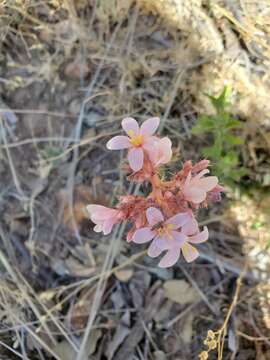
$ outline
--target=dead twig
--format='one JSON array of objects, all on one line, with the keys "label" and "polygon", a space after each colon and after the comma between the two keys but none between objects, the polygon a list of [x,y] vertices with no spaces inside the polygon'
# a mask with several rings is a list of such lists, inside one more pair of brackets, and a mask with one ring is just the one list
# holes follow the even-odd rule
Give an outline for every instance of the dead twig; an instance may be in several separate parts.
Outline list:
[{"label": "dead twig", "polygon": [[5,148],[9,164],[10,169],[12,174],[13,181],[19,195],[24,199],[26,198],[24,193],[21,187],[20,182],[18,178],[17,173],[15,169],[15,165],[14,165],[12,157],[9,150],[7,146],[7,141],[5,133],[5,129],[4,126],[3,121],[0,117],[0,124],[2,136],[4,144],[4,148]]},{"label": "dead twig", "polygon": [[225,338],[227,334],[227,329],[229,321],[234,310],[237,305],[244,275],[247,269],[247,261],[242,271],[236,281],[236,289],[231,303],[226,316],[222,325],[219,330],[215,331],[209,330],[207,334],[207,337],[204,343],[208,348],[208,349],[200,353],[199,358],[202,360],[208,359],[208,353],[217,348],[218,356],[217,360],[222,360],[224,348]]}]

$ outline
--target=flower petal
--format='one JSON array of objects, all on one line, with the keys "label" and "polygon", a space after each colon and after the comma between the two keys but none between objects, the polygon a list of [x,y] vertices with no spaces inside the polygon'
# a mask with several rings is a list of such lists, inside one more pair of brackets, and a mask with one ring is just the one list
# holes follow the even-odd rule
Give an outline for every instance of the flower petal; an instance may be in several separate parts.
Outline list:
[{"label": "flower petal", "polygon": [[199,179],[203,178],[202,177],[210,172],[209,169],[205,169],[201,171],[195,176],[194,176],[193,180],[196,181]]},{"label": "flower petal", "polygon": [[168,163],[171,159],[172,155],[172,144],[171,140],[167,137],[160,139],[158,144],[157,145],[159,148],[159,155],[158,164],[164,164]]},{"label": "flower petal", "polygon": [[129,151],[128,156],[128,161],[131,168],[134,172],[136,172],[140,170],[143,166],[144,155],[143,152],[142,148],[133,148]]},{"label": "flower petal", "polygon": [[198,223],[195,218],[191,218],[188,222],[184,224],[181,230],[185,235],[190,236],[198,233],[199,229]]},{"label": "flower petal", "polygon": [[118,150],[132,147],[132,146],[128,137],[127,136],[123,136],[119,135],[121,136],[116,136],[111,139],[107,142],[106,147],[110,150]]},{"label": "flower petal", "polygon": [[186,235],[178,231],[172,231],[171,233],[173,237],[172,241],[171,239],[170,241],[172,248],[182,247],[187,241],[188,239]]},{"label": "flower petal", "polygon": [[91,205],[87,205],[86,208],[89,213],[91,219],[101,220],[105,220],[111,217],[115,217],[118,212],[116,209],[112,209],[101,205],[93,204],[89,204]]},{"label": "flower petal", "polygon": [[150,136],[154,134],[158,127],[160,122],[160,119],[156,117],[152,117],[154,118],[149,118],[148,120],[144,121],[142,125],[141,124],[140,133],[143,135]]},{"label": "flower petal", "polygon": [[158,166],[162,164],[165,164],[171,160],[172,154],[172,148],[171,150],[172,145],[171,140],[167,137],[160,139],[154,136],[153,136],[146,138],[143,145],[144,150],[146,151],[148,156],[154,167]]},{"label": "flower petal", "polygon": [[150,247],[148,249],[148,256],[153,257],[153,258],[157,257],[161,254],[163,250],[161,249],[157,246],[156,245],[154,240],[150,245]]},{"label": "flower petal", "polygon": [[183,245],[181,249],[184,257],[185,259],[188,263],[194,261],[199,255],[199,253],[197,249],[191,245],[187,243]]},{"label": "flower petal", "polygon": [[131,229],[127,234],[126,240],[128,241],[126,242],[132,242],[134,234],[134,229]]},{"label": "flower petal", "polygon": [[101,214],[104,210],[109,209],[104,206],[96,204],[90,204],[86,206],[86,208],[90,215],[91,216],[95,213],[101,212]]},{"label": "flower petal", "polygon": [[138,136],[139,134],[139,127],[138,122],[134,119],[130,117],[129,117],[122,119],[122,127],[128,135],[133,137],[134,136]]},{"label": "flower petal", "polygon": [[112,230],[113,226],[115,223],[114,219],[109,219],[105,221],[103,225],[103,231],[104,235],[105,235],[109,234]]},{"label": "flower petal", "polygon": [[170,218],[166,221],[166,224],[171,224],[173,225],[173,229],[177,229],[179,228],[189,221],[191,218],[189,214],[190,213],[179,213]]},{"label": "flower petal", "polygon": [[163,237],[156,237],[153,241],[153,243],[163,251],[163,250],[167,250],[171,248],[169,243],[168,239],[167,239]]},{"label": "flower petal", "polygon": [[173,266],[178,260],[180,255],[180,248],[178,249],[169,250],[165,256],[162,259],[159,263],[158,266],[162,268],[165,268]]},{"label": "flower petal", "polygon": [[102,227],[103,229],[102,224],[98,224],[94,226],[96,227],[93,228],[94,231],[98,233],[101,232],[102,232]]},{"label": "flower petal", "polygon": [[149,207],[146,211],[146,217],[149,224],[149,225],[153,226],[160,222],[164,221],[164,218],[162,212],[156,208],[152,207]]},{"label": "flower petal", "polygon": [[210,191],[214,188],[215,188],[218,183],[218,178],[215,176],[209,176],[199,180],[198,183],[198,187],[205,191]]},{"label": "flower petal", "polygon": [[191,172],[189,172],[186,178],[183,189],[184,192],[187,191],[190,185],[191,179]]},{"label": "flower petal", "polygon": [[[193,172],[195,173],[198,172],[196,173],[203,171],[201,170],[207,169],[210,163],[210,161],[205,159],[204,159],[200,161],[192,167]],[[208,171],[209,173],[209,170]]]},{"label": "flower petal", "polygon": [[147,242],[153,239],[155,235],[155,232],[150,229],[152,228],[148,227],[144,227],[144,228],[139,229],[135,231],[133,239],[133,242],[140,244]]},{"label": "flower petal", "polygon": [[201,189],[197,187],[191,187],[184,191],[184,195],[186,199],[187,200],[192,202],[196,204],[198,204],[204,201],[206,197],[206,193],[205,190]]},{"label": "flower petal", "polygon": [[152,137],[148,137],[144,138],[142,147],[143,147],[149,158],[152,163],[155,163],[158,155],[158,149],[157,144],[158,138],[151,136]]},{"label": "flower petal", "polygon": [[192,243],[196,244],[197,243],[201,243],[207,241],[208,237],[209,237],[209,233],[207,227],[205,226],[203,231],[199,233],[196,235],[189,237],[189,242]]}]

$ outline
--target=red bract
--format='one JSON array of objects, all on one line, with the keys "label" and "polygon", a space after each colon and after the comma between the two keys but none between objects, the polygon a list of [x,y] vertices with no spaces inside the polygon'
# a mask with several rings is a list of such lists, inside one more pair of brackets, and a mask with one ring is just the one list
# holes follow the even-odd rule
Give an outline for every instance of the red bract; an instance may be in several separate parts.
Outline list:
[{"label": "red bract", "polygon": [[205,159],[192,166],[192,161],[186,161],[181,169],[169,180],[163,180],[159,175],[160,167],[170,161],[172,156],[172,145],[169,138],[160,138],[153,135],[157,129],[159,122],[158,118],[147,119],[140,128],[137,121],[131,118],[125,118],[121,123],[128,136],[119,135],[113,138],[107,143],[107,147],[112,150],[128,148],[128,165],[126,169],[130,173],[128,179],[139,182],[147,182],[151,184],[151,192],[146,196],[123,195],[114,209],[107,208],[103,206],[92,204],[87,207],[91,220],[96,224],[93,231],[109,234],[116,223],[126,220],[133,224],[127,235],[127,241],[139,244],[150,243],[148,253],[149,257],[156,257],[164,253],[164,255],[159,263],[159,267],[170,267],[177,262],[181,254],[188,263],[199,257],[199,251],[192,245],[208,240],[208,230],[206,226],[201,232],[195,217],[194,210],[207,206],[212,202],[220,201],[223,187],[218,184],[218,178],[214,176],[206,176],[208,172],[209,161]]}]

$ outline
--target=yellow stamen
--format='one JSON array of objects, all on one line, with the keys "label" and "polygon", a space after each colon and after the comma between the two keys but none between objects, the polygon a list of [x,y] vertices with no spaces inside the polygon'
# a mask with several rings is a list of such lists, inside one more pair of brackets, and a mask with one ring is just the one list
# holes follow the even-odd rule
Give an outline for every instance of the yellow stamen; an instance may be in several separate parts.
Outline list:
[{"label": "yellow stamen", "polygon": [[174,224],[164,224],[160,229],[159,227],[158,232],[159,236],[163,236],[165,235],[167,239],[168,239],[172,240],[173,238],[173,237],[171,233],[172,230],[174,226],[172,225]]},{"label": "yellow stamen", "polygon": [[134,130],[130,130],[129,129],[128,134],[131,138],[134,137],[134,132],[135,134]]},{"label": "yellow stamen", "polygon": [[128,134],[130,137],[130,142],[133,146],[138,147],[142,145],[143,139],[143,135],[141,134],[137,135],[139,136],[134,136],[135,133],[134,130],[130,130],[129,129]]},{"label": "yellow stamen", "polygon": [[165,226],[168,231],[171,231],[173,229],[174,225],[172,224],[166,224]]}]

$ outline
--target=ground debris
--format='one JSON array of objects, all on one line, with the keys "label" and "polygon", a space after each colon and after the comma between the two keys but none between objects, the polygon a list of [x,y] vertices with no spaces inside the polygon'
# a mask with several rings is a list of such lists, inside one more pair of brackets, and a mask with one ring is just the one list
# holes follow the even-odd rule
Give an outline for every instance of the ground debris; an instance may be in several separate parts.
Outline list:
[{"label": "ground debris", "polygon": [[[269,326],[269,245],[268,216],[262,217],[262,212],[269,213],[269,61],[267,40],[269,12],[268,0],[254,1],[207,1],[155,0],[71,1],[55,0],[37,3],[33,0],[23,1],[5,1],[1,9],[0,36],[0,116],[5,130],[0,130],[0,316],[0,356],[7,360],[28,359],[55,359],[49,350],[66,360],[75,360],[91,315],[96,313],[83,356],[92,360],[110,359],[115,360],[147,359],[166,360],[196,359],[203,346],[203,340],[209,329],[218,329],[229,305],[236,278],[247,258],[254,277],[246,276],[225,344],[224,357],[240,360],[269,358],[269,339],[265,326]],[[141,121],[153,116],[159,116],[163,125],[162,135],[172,137],[175,162],[163,175],[171,173],[186,159],[201,160],[201,150],[211,139],[194,137],[191,130],[199,115],[212,112],[205,93],[217,94],[225,83],[232,85],[232,107],[228,110],[243,122],[245,142],[241,150],[241,162],[251,170],[248,179],[243,178],[243,187],[255,181],[256,186],[264,189],[258,202],[245,198],[234,204],[233,216],[224,221],[224,209],[237,194],[226,193],[227,200],[210,211],[204,208],[204,214],[209,221],[210,240],[202,250],[203,255],[194,263],[168,269],[157,268],[158,259],[140,258],[117,271],[103,273],[103,267],[111,247],[116,253],[113,236],[104,237],[94,232],[85,206],[92,203],[113,207],[120,195],[130,190],[123,177],[125,166],[120,152],[107,152],[106,143],[111,136],[118,134],[122,118],[132,116]],[[126,244],[124,234],[113,268],[131,260],[136,248],[131,244]],[[72,179],[70,170],[76,159],[75,170]],[[139,192],[151,190],[141,184]],[[80,137],[75,136],[80,126]],[[101,301],[95,303],[98,294]],[[186,266],[189,277],[184,274]]]},{"label": "ground debris", "polygon": [[197,291],[184,280],[169,280],[164,283],[163,288],[164,286],[164,293],[166,297],[172,301],[180,304],[183,305],[190,303],[191,303],[197,300],[198,295]]}]

